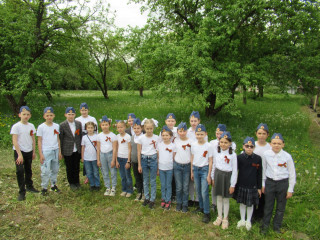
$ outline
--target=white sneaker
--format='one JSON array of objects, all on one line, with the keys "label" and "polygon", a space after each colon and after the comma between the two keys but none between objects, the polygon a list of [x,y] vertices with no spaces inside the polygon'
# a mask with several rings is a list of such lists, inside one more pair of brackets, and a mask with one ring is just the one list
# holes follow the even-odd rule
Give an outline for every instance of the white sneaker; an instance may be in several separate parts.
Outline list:
[{"label": "white sneaker", "polygon": [[110,196],[110,190],[111,192],[110,188],[107,188],[104,194],[104,196]]},{"label": "white sneaker", "polygon": [[145,200],[146,199],[144,194],[142,194],[142,196],[140,202],[144,202]]},{"label": "white sneaker", "polygon": [[238,229],[242,227],[246,226],[246,221],[242,220],[240,220],[239,222],[238,220],[237,227]]},{"label": "white sneaker", "polygon": [[126,196],[127,198],[131,197],[132,194],[131,193],[127,193]]},{"label": "white sneaker", "polygon": [[112,188],[110,194],[110,196],[114,197],[116,192],[116,189]]},{"label": "white sneaker", "polygon": [[126,192],[122,192],[120,195],[120,196],[125,197],[127,193]]},{"label": "white sneaker", "polygon": [[246,221],[245,225],[248,232],[249,231],[250,231],[252,226],[251,223],[252,222]]},{"label": "white sneaker", "polygon": [[140,201],[140,200],[142,196],[141,197],[142,193],[137,193],[136,197],[134,201]]}]

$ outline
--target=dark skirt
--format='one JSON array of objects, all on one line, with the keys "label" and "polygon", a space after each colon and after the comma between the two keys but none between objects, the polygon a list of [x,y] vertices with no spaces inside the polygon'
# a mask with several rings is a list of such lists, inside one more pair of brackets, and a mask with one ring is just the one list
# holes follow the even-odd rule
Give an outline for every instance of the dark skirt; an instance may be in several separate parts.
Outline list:
[{"label": "dark skirt", "polygon": [[233,195],[229,193],[230,183],[232,172],[228,172],[222,171],[216,168],[215,170],[214,177],[214,188],[213,192],[214,196],[221,196],[224,198],[231,198],[232,196]]},{"label": "dark skirt", "polygon": [[257,189],[255,188],[245,188],[237,186],[236,186],[233,199],[234,198],[237,202],[237,203],[241,203],[249,207],[253,205],[258,205],[259,203],[259,194]]}]

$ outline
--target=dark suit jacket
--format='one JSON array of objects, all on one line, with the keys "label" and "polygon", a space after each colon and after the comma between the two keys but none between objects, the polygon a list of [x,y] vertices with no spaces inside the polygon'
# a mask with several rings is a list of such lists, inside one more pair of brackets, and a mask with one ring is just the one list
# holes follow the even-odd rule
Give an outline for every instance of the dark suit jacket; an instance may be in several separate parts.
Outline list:
[{"label": "dark suit jacket", "polygon": [[69,125],[67,120],[61,123],[60,124],[60,133],[61,151],[62,155],[67,156],[71,156],[73,152],[74,147],[74,143],[76,143],[77,151],[77,152],[81,154],[81,145],[82,131],[81,122],[75,120],[76,128],[76,133],[74,137]]}]

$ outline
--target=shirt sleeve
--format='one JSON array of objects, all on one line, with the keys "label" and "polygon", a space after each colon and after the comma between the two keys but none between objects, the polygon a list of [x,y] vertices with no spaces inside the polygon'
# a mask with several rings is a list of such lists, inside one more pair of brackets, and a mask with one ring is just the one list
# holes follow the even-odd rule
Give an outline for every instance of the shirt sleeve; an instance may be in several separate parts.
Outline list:
[{"label": "shirt sleeve", "polygon": [[19,134],[19,130],[18,129],[17,124],[14,124],[11,129],[10,135],[11,134]]},{"label": "shirt sleeve", "polygon": [[213,154],[213,161],[211,175],[212,180],[214,180],[214,174],[216,166],[216,156],[217,155]]},{"label": "shirt sleeve", "polygon": [[237,158],[235,153],[233,153],[232,156],[232,170],[231,181],[230,183],[231,187],[235,187],[237,180],[237,173],[238,175],[237,168],[238,170],[237,165]]},{"label": "shirt sleeve", "polygon": [[288,167],[289,177],[289,183],[288,192],[291,192],[292,194],[296,181],[296,174],[293,160],[290,154],[288,157],[288,165],[287,169]]},{"label": "shirt sleeve", "polygon": [[262,165],[262,160],[260,156],[259,155],[255,155],[258,157],[258,164],[261,166],[258,168],[257,175],[257,185],[258,189],[261,189],[262,185],[262,170],[263,172],[262,168],[263,170]]},{"label": "shirt sleeve", "polygon": [[266,176],[266,172],[267,162],[266,157],[263,153],[262,160],[262,187],[265,187]]},{"label": "shirt sleeve", "polygon": [[43,133],[42,132],[42,128],[40,124],[38,127],[38,130],[36,135],[42,137]]},{"label": "shirt sleeve", "polygon": [[81,141],[81,144],[82,146],[85,145],[85,138],[83,137]]}]

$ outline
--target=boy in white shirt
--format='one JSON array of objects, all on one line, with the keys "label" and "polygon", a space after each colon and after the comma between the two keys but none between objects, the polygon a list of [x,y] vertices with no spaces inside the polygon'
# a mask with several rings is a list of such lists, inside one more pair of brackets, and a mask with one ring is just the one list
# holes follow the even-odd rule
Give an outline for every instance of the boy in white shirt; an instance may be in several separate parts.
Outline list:
[{"label": "boy in white shirt", "polygon": [[19,190],[19,194],[17,200],[21,201],[25,200],[26,191],[36,193],[40,192],[33,187],[32,174],[32,160],[35,159],[35,136],[36,130],[33,124],[28,122],[31,117],[31,109],[27,106],[21,106],[19,113],[20,121],[13,125],[10,133],[12,136],[13,147],[14,153],[14,157],[16,168],[16,173],[18,182]]},{"label": "boy in white shirt", "polygon": [[38,126],[37,137],[38,135],[38,147],[40,159],[41,167],[41,188],[42,186],[41,195],[47,195],[47,189],[50,179],[51,183],[51,190],[55,192],[61,192],[56,185],[58,172],[59,168],[59,162],[62,158],[60,147],[59,130],[59,125],[53,122],[55,116],[54,111],[52,107],[46,107],[44,110],[44,116],[45,122]]}]

